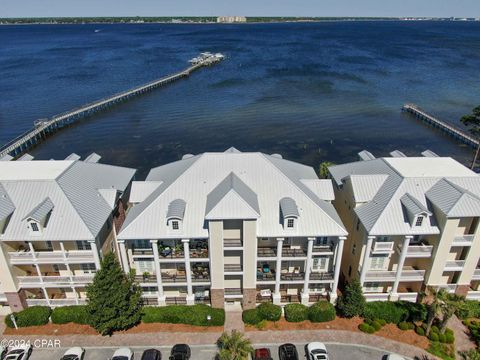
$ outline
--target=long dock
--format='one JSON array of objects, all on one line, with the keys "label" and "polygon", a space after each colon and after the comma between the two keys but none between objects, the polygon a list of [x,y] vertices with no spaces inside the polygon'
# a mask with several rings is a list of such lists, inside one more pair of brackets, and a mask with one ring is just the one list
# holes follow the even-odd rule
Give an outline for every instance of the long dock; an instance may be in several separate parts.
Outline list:
[{"label": "long dock", "polygon": [[215,64],[223,59],[223,55],[217,54],[204,53],[197,57],[191,60],[192,65],[181,71],[136,87],[93,102],[72,110],[55,115],[48,119],[34,121],[34,127],[4,145],[0,149],[0,158],[17,157],[21,155],[27,150],[43,141],[50,135],[54,133],[60,129],[92,114],[101,111],[114,105],[153,90],[154,89],[189,76],[194,71],[202,67]]},{"label": "long dock", "polygon": [[406,104],[402,107],[402,111],[404,111],[413,114],[416,118],[434,127],[439,129],[457,140],[473,148],[477,149],[480,144],[479,140],[462,130],[455,127],[429,114],[414,104]]}]

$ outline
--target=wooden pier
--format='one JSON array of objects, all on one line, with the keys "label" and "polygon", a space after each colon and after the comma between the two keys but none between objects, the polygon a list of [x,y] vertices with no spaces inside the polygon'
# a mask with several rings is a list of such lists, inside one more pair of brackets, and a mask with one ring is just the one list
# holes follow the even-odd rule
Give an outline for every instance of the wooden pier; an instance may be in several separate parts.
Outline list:
[{"label": "wooden pier", "polygon": [[417,118],[430,125],[441,130],[457,140],[475,149],[479,148],[480,144],[478,140],[466,132],[451,125],[431,115],[424,111],[414,104],[406,104],[402,107],[402,111],[404,111],[413,114]]},{"label": "wooden pier", "polygon": [[9,156],[18,157],[23,154],[27,150],[43,141],[50,135],[62,128],[100,111],[110,107],[118,103],[123,102],[129,99],[170,83],[189,76],[192,72],[202,67],[212,65],[222,60],[224,55],[205,53],[191,61],[192,65],[182,71],[150,82],[126,91],[121,92],[107,98],[101,99],[72,110],[56,115],[48,119],[38,120],[34,122],[34,127],[4,145],[0,149],[0,159],[5,158]]}]

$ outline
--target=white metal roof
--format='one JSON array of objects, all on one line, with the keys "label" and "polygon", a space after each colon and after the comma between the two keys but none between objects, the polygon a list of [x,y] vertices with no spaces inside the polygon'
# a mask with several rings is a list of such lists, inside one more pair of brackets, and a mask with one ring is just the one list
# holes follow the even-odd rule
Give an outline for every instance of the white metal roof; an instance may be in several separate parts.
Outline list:
[{"label": "white metal roof", "polygon": [[352,187],[354,198],[356,203],[360,203],[367,202],[373,199],[373,198],[388,177],[388,175],[382,174],[376,175],[350,175],[345,179],[349,179]]},{"label": "white metal roof", "polygon": [[[362,161],[330,167],[329,170],[333,178],[339,185],[351,174],[360,175],[368,177],[380,175],[385,178],[373,197],[364,204],[356,207],[355,212],[370,235],[438,234],[439,230],[434,216],[430,216],[420,227],[414,226],[405,218],[405,203],[412,210],[414,206],[429,211],[429,204],[427,200],[440,202],[446,199],[446,186],[434,192],[430,191],[439,182],[445,179],[477,197],[480,193],[480,180],[479,176],[451,158],[412,157],[414,158],[383,158],[367,161]],[[461,207],[464,214],[473,214],[477,211],[475,216],[480,216],[480,207],[476,208],[476,202],[470,195],[465,197],[468,201]],[[353,187],[355,200],[358,193],[362,194],[362,184],[358,183],[357,188]],[[410,199],[416,199],[415,203],[405,198],[405,194],[409,194]],[[447,204],[443,204],[444,211],[448,215]],[[370,191],[372,187],[365,182],[364,186]],[[459,210],[456,215],[463,213]],[[454,190],[448,190],[453,194]]]},{"label": "white metal roof", "polygon": [[130,196],[129,201],[132,203],[139,203],[143,201],[155,190],[162,184],[162,181],[133,181],[130,192]]},{"label": "white metal roof", "polygon": [[[298,206],[299,216],[295,232],[289,232],[288,236],[345,236],[347,233],[337,213],[331,204],[319,198],[302,180],[313,180],[318,179],[312,168],[286,160],[259,153],[241,153],[235,148],[223,153],[207,153],[152,169],[146,180],[162,181],[161,185],[147,197],[145,201],[133,207],[129,212],[126,220],[118,236],[121,239],[148,239],[177,237],[204,238],[208,237],[208,230],[205,224],[205,215],[208,195],[233,173],[249,190],[227,191],[221,200],[229,193],[233,202],[224,201],[222,211],[229,213],[239,211],[233,208],[240,198],[253,209],[251,192],[256,195],[258,205],[257,236],[287,236],[279,219],[279,200],[285,197],[293,198]],[[166,224],[158,219],[165,219],[169,203],[178,198],[185,199],[186,207],[181,233],[177,235],[172,235]],[[241,186],[227,186],[230,190]],[[235,194],[238,198],[233,200]]]},{"label": "white metal roof", "polygon": [[335,197],[331,179],[302,179],[301,182],[307,186],[319,199],[329,201],[334,201]]},{"label": "white metal roof", "polygon": [[[125,168],[95,163],[87,163],[80,161],[41,161],[19,162],[0,162],[0,183],[15,208],[4,234],[0,236],[1,240],[21,241],[30,240],[94,240],[111,214],[112,209],[111,204],[107,203],[106,194],[113,194],[113,190],[124,192],[135,172],[134,169]],[[34,211],[43,213],[48,209],[51,213],[47,227],[42,230],[41,234],[31,236],[24,218]],[[0,197],[0,209],[5,201]]]}]

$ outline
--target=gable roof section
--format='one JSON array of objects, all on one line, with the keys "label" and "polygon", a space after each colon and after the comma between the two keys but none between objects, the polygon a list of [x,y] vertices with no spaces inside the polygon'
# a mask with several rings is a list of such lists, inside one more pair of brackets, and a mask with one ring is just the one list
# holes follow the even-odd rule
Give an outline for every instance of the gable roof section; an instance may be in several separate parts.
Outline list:
[{"label": "gable roof section", "polygon": [[431,215],[431,213],[426,206],[423,205],[420,201],[410,194],[409,193],[405,193],[400,199],[400,200],[402,204],[405,208],[408,213],[413,217],[418,215],[420,214],[424,214]]},{"label": "gable roof section", "polygon": [[134,203],[139,203],[143,201],[154,191],[162,184],[162,181],[133,181],[130,193],[129,202]]},{"label": "gable roof section", "polygon": [[51,210],[52,211],[54,207],[53,203],[49,197],[47,197],[30,211],[22,220],[31,219],[35,220],[37,222],[42,222]]},{"label": "gable roof section", "polygon": [[480,198],[471,192],[459,186],[444,178],[437,182],[426,194],[427,198],[436,206],[448,217],[480,216]]},{"label": "gable roof section", "polygon": [[260,213],[257,196],[238,176],[231,172],[226,178],[217,185],[207,196],[205,215],[206,220],[221,219],[252,219],[260,217]]},{"label": "gable roof section", "polygon": [[322,200],[333,201],[335,197],[331,179],[302,179],[301,182],[307,186],[316,196]]},{"label": "gable roof section", "polygon": [[355,202],[360,203],[371,201],[385,181],[388,177],[388,175],[382,174],[376,175],[351,175],[344,179],[349,179],[352,187]]},{"label": "gable roof section", "polygon": [[4,220],[15,211],[15,206],[9,196],[2,184],[0,182],[0,221]]}]

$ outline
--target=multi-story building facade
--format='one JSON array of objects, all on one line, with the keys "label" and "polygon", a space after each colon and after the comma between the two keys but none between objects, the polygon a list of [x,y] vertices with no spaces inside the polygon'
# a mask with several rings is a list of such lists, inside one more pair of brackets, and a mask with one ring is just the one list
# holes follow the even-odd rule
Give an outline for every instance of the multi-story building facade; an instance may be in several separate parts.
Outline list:
[{"label": "multi-story building facade", "polygon": [[[96,163],[100,156],[92,156],[83,161],[78,160],[46,161],[0,161],[0,294],[3,312],[17,311],[27,306],[36,305],[45,305],[52,306],[81,304],[85,302],[85,286],[92,281],[93,273],[99,268],[101,255],[115,248],[115,227],[113,223],[118,215],[122,217],[122,198],[128,194],[135,170]],[[72,155],[69,159],[79,159],[76,155]]]},{"label": "multi-story building facade", "polygon": [[242,153],[232,148],[223,153],[206,153],[199,155],[185,155],[182,160],[152,169],[144,182],[133,182],[130,199],[131,207],[118,237],[120,257],[125,270],[135,269],[147,303],[162,305],[175,303],[188,304],[207,302],[216,307],[223,307],[225,303],[242,303],[244,308],[250,308],[263,301],[272,301],[278,304],[293,302],[310,303],[328,295],[335,301],[344,241],[347,233],[331,202],[334,198],[331,180],[319,180],[312,168],[282,159],[281,155],[267,155],[260,153]]},{"label": "multi-story building facade", "polygon": [[357,277],[362,284],[367,300],[403,300],[416,301],[418,293],[427,286],[442,287],[472,299],[478,299],[480,294],[478,286],[480,278],[480,230],[478,225],[480,214],[480,176],[451,158],[439,157],[407,157],[375,158],[368,153],[367,160],[330,167],[329,172],[334,181],[335,197],[334,204],[349,232],[342,263],[342,276],[347,281]]}]

